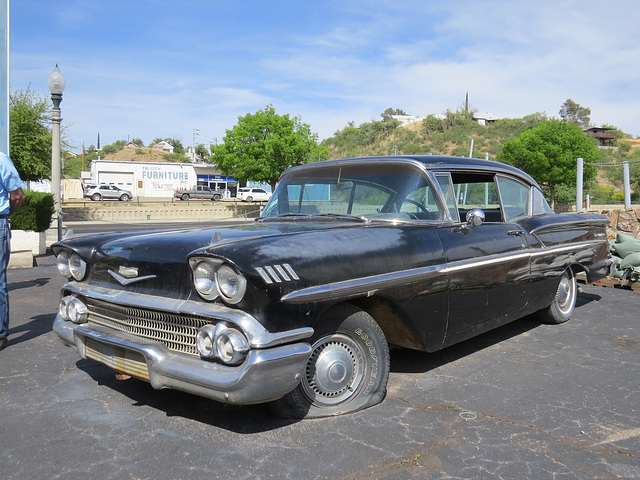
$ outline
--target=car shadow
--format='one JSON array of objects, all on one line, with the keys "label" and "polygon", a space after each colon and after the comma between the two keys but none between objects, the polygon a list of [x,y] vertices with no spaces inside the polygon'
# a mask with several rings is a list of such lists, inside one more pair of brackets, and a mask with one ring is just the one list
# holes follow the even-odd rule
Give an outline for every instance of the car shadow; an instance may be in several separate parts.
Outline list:
[{"label": "car shadow", "polygon": [[228,405],[206,398],[175,390],[166,389],[156,390],[147,382],[133,378],[122,380],[117,379],[115,372],[108,367],[90,360],[81,360],[76,363],[77,367],[91,376],[98,384],[116,391],[132,400],[135,407],[149,407],[165,413],[169,417],[181,417],[219,428],[242,434],[252,434],[274,430],[300,421],[295,419],[284,419],[276,417],[270,410],[267,404],[251,405]]},{"label": "car shadow", "polygon": [[[202,397],[171,389],[155,390],[149,383],[133,378],[119,380],[112,369],[91,360],[80,360],[76,364],[79,369],[85,372],[100,385],[111,389],[129,398],[136,407],[149,407],[165,413],[169,417],[180,417],[237,433],[249,434],[271,431],[300,421],[295,419],[284,419],[276,417],[267,404],[251,405],[228,405]],[[528,316],[468,340],[434,353],[427,353],[403,349],[392,351],[391,362],[391,371],[398,373],[424,373],[539,327],[543,325],[533,316]],[[600,299],[598,295],[582,293],[578,295],[577,308]]]},{"label": "car shadow", "polygon": [[[393,350],[391,357],[391,371],[399,373],[423,373],[455,361],[504,341],[545,325],[534,315],[529,315],[475,337],[433,353],[428,353],[414,350],[402,349]],[[576,299],[576,310],[590,303],[602,299],[598,294],[579,292]]]}]

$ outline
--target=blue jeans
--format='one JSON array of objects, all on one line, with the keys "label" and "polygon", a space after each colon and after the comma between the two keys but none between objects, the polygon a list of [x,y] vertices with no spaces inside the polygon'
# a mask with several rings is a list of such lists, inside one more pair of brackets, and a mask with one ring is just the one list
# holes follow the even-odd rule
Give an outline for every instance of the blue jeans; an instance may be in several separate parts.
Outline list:
[{"label": "blue jeans", "polygon": [[7,267],[9,262],[10,250],[10,243],[11,233],[8,219],[0,218],[0,337],[4,337],[8,336],[9,330],[9,301],[7,279]]}]

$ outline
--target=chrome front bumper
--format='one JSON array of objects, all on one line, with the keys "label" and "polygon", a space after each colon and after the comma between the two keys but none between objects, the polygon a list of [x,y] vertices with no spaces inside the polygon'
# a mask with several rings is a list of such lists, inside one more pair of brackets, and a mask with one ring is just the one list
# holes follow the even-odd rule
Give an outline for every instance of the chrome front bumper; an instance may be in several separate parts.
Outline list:
[{"label": "chrome front bumper", "polygon": [[92,358],[117,370],[148,381],[156,389],[169,388],[183,391],[231,404],[247,404],[262,403],[280,398],[298,385],[311,352],[309,343],[296,343],[262,349],[251,349],[244,363],[238,366],[227,366],[202,360],[200,358],[172,352],[163,345],[155,342],[145,342],[133,336],[99,326],[79,325],[63,320],[58,313],[54,322],[54,331],[67,346],[75,346],[82,358]]}]

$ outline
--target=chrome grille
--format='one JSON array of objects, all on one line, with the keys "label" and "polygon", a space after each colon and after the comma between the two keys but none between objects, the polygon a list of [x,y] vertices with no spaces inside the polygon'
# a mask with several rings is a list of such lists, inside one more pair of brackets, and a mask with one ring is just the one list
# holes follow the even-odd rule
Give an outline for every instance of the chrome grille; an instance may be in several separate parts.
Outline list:
[{"label": "chrome grille", "polygon": [[170,350],[191,355],[198,356],[196,341],[197,332],[202,326],[212,323],[212,319],[208,317],[188,314],[183,314],[118,305],[94,299],[87,299],[87,306],[89,311],[88,322],[100,325],[152,341],[162,343]]}]

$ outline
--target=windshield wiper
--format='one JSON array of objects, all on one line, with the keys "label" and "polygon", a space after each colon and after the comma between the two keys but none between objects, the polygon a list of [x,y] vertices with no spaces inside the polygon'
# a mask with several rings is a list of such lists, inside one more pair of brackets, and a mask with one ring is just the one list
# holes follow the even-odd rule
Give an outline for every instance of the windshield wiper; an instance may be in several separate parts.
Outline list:
[{"label": "windshield wiper", "polygon": [[318,217],[325,217],[338,219],[353,220],[361,222],[366,222],[368,221],[365,217],[361,216],[359,217],[347,214],[328,213],[325,213],[321,214],[315,214],[311,216]]},{"label": "windshield wiper", "polygon": [[307,218],[309,219],[321,217],[322,218],[328,218],[342,220],[353,220],[366,223],[368,220],[364,217],[358,217],[351,215],[345,214],[329,213],[315,214],[293,213],[288,213],[270,217],[260,217],[256,219],[259,221],[265,221],[273,220]]}]

